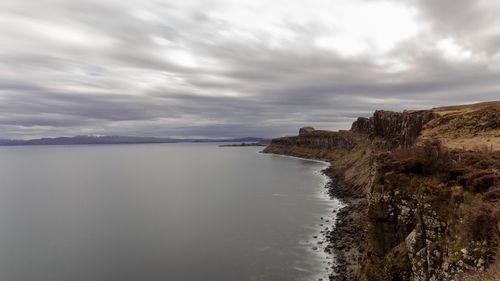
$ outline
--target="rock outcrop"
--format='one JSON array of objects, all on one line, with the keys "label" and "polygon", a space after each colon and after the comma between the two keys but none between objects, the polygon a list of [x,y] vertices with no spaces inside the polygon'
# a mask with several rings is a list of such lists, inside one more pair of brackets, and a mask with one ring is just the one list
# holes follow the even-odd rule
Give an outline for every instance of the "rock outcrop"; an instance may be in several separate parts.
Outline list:
[{"label": "rock outcrop", "polygon": [[414,143],[425,125],[431,120],[437,117],[437,114],[430,110],[421,111],[403,112],[395,112],[378,110],[373,114],[373,135],[382,139],[384,144],[389,148],[394,148],[410,146]]},{"label": "rock outcrop", "polygon": [[373,118],[368,118],[360,117],[354,122],[353,123],[350,131],[354,133],[361,134],[363,134],[369,137],[372,137],[374,133],[374,125]]},{"label": "rock outcrop", "polygon": [[299,137],[286,137],[272,140],[271,143],[277,145],[292,146],[312,148],[319,149],[344,149],[349,150],[353,148],[355,144],[354,142],[352,133],[348,131],[331,132],[329,131],[314,130],[313,128],[301,128],[300,131]]},{"label": "rock outcrop", "polygon": [[[334,182],[343,181],[343,187],[331,185],[331,194],[343,198],[348,205],[349,216],[341,214],[338,227],[342,231],[331,234],[331,246],[342,259],[338,276],[332,275],[331,280],[455,280],[464,272],[473,272],[485,270],[499,254],[500,232],[500,151],[500,101],[480,104],[401,112],[377,111],[369,118],[357,118],[349,131],[333,132],[302,128],[298,136],[273,139],[264,152],[328,160],[332,162]],[[363,239],[345,239],[346,235],[357,235]]]},{"label": "rock outcrop", "polygon": [[304,128],[300,128],[299,132],[299,136],[302,136],[310,134],[316,131],[315,130],[313,127],[302,127]]}]

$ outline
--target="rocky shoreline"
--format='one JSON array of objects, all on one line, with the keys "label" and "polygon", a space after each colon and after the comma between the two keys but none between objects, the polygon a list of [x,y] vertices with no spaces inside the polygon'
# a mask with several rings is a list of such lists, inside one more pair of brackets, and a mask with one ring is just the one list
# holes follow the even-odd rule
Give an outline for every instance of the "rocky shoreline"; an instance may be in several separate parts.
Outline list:
[{"label": "rocky shoreline", "polygon": [[356,273],[360,265],[365,250],[366,228],[367,224],[366,219],[366,213],[368,206],[367,199],[363,196],[353,191],[354,189],[347,184],[343,176],[344,172],[336,169],[330,160],[317,157],[312,157],[304,155],[296,156],[277,154],[283,156],[294,157],[325,162],[331,164],[320,172],[330,180],[324,187],[330,199],[337,199],[341,201],[344,207],[337,211],[335,218],[331,219],[321,217],[321,226],[320,237],[316,236],[318,246],[313,249],[322,248],[325,253],[334,257],[334,263],[328,262],[327,275],[329,280],[336,281],[356,280]]},{"label": "rocky shoreline", "polygon": [[331,179],[327,186],[329,197],[341,200],[344,206],[337,214],[335,224],[330,232],[324,233],[327,241],[324,251],[335,256],[336,262],[332,267],[332,271],[329,275],[329,279],[339,281],[350,280],[354,280],[358,268],[364,252],[364,243],[366,236],[366,222],[364,222],[365,214],[367,207],[367,202],[365,198],[357,194],[353,193],[351,188],[346,184],[340,172],[335,170],[334,166],[331,166],[322,172]]}]

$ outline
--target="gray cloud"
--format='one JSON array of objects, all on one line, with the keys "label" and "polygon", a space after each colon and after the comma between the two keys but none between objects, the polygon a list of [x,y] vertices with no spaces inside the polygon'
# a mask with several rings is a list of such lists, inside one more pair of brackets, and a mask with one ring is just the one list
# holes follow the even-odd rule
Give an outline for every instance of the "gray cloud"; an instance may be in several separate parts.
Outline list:
[{"label": "gray cloud", "polygon": [[207,1],[115,1],[63,0],[15,1],[0,0],[0,34],[3,38],[0,50],[0,138],[18,138],[86,134],[117,134],[155,136],[197,136],[202,137],[275,136],[295,133],[298,127],[308,125],[326,129],[346,129],[357,116],[368,116],[373,110],[382,108],[396,110],[498,99],[500,66],[500,5],[483,0],[457,4],[452,0],[364,1],[289,1],[286,9],[277,1]]}]

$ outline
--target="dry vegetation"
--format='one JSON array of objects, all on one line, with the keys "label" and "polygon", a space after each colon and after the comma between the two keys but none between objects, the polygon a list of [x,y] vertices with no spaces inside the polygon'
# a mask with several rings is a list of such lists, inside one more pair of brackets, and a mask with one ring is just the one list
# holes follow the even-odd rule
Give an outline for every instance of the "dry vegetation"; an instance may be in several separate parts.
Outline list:
[{"label": "dry vegetation", "polygon": [[500,151],[495,151],[484,146],[478,147],[474,150],[451,150],[442,145],[440,140],[433,139],[431,140],[426,140],[421,143],[408,148],[399,149],[387,154],[381,156],[381,170],[386,172],[389,171],[395,171],[400,173],[430,175],[442,175],[449,181],[456,181],[469,191],[482,192],[486,191],[491,187],[500,184]]},{"label": "dry vegetation", "polygon": [[478,273],[465,276],[460,280],[463,281],[500,281],[500,262],[497,262],[493,264],[484,272]]},{"label": "dry vegetation", "polygon": [[449,171],[450,167],[452,164],[452,158],[450,152],[443,146],[439,140],[427,140],[422,143],[408,148],[396,150],[389,154],[387,158],[383,159],[381,169],[383,171],[394,171],[402,173],[406,173],[430,175]]},{"label": "dry vegetation", "polygon": [[478,145],[484,145],[495,150],[500,150],[500,101],[493,102],[481,103],[469,105],[434,108],[433,112],[437,113],[439,117],[431,121],[425,126],[420,138],[425,139],[439,138],[447,147],[458,149],[471,149]]},{"label": "dry vegetation", "polygon": [[[477,151],[470,151],[463,153],[463,157],[457,166],[460,173],[457,177],[459,183],[463,185],[466,190],[478,193],[472,203],[469,211],[466,215],[464,221],[466,228],[466,232],[471,237],[490,240],[499,238],[500,224],[500,153],[483,148]],[[497,245],[500,241],[494,241]]]},{"label": "dry vegetation", "polygon": [[450,188],[459,186],[464,190],[470,193],[473,198],[465,212],[463,225],[464,234],[469,241],[475,240],[480,241],[486,240],[495,245],[499,244],[500,226],[500,151],[495,151],[485,146],[477,147],[473,150],[450,150],[445,147],[437,140],[428,140],[408,148],[396,150],[389,154],[382,156],[381,171],[386,172],[392,171],[403,174],[438,178],[443,183]]},{"label": "dry vegetation", "polygon": [[465,215],[463,224],[465,232],[464,232],[469,241],[475,240],[478,241],[489,241],[494,243],[492,244],[498,244],[499,233],[498,224],[500,217],[500,206],[498,205],[500,202],[500,186],[493,187],[487,192],[485,194],[479,195],[471,202],[470,207]]},{"label": "dry vegetation", "polygon": [[458,151],[454,153],[458,156],[458,159],[451,168],[449,174],[450,180],[456,179],[466,190],[476,192],[484,192],[492,187],[500,184],[500,151],[494,151],[486,148],[482,148],[475,151]]}]

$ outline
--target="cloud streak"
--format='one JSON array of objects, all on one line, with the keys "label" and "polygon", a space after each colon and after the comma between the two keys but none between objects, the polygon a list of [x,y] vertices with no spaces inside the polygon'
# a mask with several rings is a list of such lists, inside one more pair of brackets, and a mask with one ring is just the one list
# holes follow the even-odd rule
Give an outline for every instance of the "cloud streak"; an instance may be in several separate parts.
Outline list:
[{"label": "cloud streak", "polygon": [[354,118],[380,108],[398,110],[497,99],[500,86],[500,5],[490,1],[469,1],[463,6],[449,0],[363,1],[327,0],[297,1],[216,0],[202,1],[126,1],[62,0],[18,1],[0,0],[0,78],[0,138],[24,138],[84,134],[117,134],[171,137],[223,137],[258,136],[270,137],[293,133],[301,126],[308,125],[326,129],[345,129]]}]

